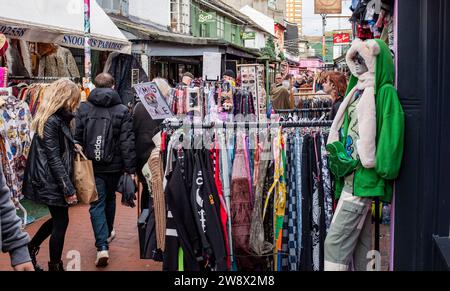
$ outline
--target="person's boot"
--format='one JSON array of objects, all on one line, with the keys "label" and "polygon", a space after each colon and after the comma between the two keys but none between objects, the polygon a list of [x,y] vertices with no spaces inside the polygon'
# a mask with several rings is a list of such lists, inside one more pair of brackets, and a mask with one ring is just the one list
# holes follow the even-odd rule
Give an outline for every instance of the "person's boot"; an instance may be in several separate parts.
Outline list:
[{"label": "person's boot", "polygon": [[40,248],[41,247],[36,247],[29,244],[28,247],[29,252],[35,271],[39,272],[44,271],[37,263],[37,256],[39,252]]},{"label": "person's boot", "polygon": [[64,269],[63,262],[61,261],[56,263],[49,262],[48,265],[48,269],[49,267],[48,271],[53,272],[58,272],[65,271]]}]

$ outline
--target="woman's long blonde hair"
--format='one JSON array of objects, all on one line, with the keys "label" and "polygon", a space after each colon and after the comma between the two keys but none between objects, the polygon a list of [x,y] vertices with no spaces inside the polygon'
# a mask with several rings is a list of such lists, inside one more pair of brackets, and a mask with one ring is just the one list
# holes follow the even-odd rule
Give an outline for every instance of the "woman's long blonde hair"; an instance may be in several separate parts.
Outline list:
[{"label": "woman's long blonde hair", "polygon": [[56,81],[47,87],[44,95],[42,104],[40,105],[32,124],[31,129],[37,133],[43,139],[45,125],[49,118],[60,109],[63,108],[68,111],[75,112],[79,105],[81,97],[81,92],[77,85],[68,79],[61,79]]}]

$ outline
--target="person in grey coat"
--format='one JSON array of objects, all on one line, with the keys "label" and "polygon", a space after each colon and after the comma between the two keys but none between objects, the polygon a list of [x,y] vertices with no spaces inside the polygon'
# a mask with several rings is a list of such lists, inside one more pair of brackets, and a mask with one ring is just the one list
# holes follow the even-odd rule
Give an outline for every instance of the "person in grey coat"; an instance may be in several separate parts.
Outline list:
[{"label": "person in grey coat", "polygon": [[3,253],[9,253],[10,255],[12,268],[17,271],[35,271],[29,254],[28,247],[29,235],[21,230],[21,219],[17,216],[15,207],[11,199],[10,189],[7,187],[2,167],[0,167],[0,246]]}]

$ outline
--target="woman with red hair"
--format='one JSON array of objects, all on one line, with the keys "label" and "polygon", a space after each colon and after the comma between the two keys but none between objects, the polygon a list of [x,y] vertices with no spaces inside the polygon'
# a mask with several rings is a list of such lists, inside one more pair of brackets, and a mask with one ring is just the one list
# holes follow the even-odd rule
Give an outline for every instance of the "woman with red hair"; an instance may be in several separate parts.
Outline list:
[{"label": "woman with red hair", "polygon": [[323,87],[323,91],[327,94],[331,95],[333,101],[333,105],[330,114],[330,120],[334,119],[337,113],[345,95],[347,87],[347,80],[344,74],[340,72],[331,71],[326,74],[324,80]]}]

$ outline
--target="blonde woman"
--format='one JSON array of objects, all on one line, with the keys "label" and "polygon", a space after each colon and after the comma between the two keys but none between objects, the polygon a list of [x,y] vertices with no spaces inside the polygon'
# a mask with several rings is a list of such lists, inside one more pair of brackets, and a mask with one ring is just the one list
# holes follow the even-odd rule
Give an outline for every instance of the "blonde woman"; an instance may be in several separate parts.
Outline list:
[{"label": "blonde woman", "polygon": [[70,125],[80,101],[80,91],[76,84],[66,79],[61,79],[50,85],[43,102],[39,108],[32,125],[32,129],[35,133],[32,143],[24,179],[24,195],[29,199],[47,205],[51,214],[51,218],[43,224],[29,244],[30,255],[36,270],[42,270],[37,264],[36,258],[40,245],[50,236],[49,250],[50,252],[49,271],[64,271],[61,259],[64,245],[65,236],[69,221],[68,206],[77,203],[76,192],[71,179],[73,170],[74,151],[75,147],[71,131]]}]

